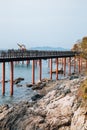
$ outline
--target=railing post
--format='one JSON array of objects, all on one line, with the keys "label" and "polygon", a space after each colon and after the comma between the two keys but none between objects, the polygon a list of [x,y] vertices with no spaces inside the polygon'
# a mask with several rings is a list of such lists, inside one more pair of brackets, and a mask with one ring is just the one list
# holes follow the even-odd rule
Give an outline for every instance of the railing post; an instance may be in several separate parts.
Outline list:
[{"label": "railing post", "polygon": [[58,58],[56,58],[56,80],[58,80]]},{"label": "railing post", "polygon": [[32,60],[32,84],[36,83],[35,82],[35,62],[36,61]]},{"label": "railing post", "polygon": [[50,78],[52,81],[52,59],[50,59]]},{"label": "railing post", "polygon": [[10,71],[10,93],[11,97],[13,94],[13,61],[10,62],[10,68],[11,66]]},{"label": "railing post", "polygon": [[3,62],[2,65],[2,95],[6,94],[5,93],[5,62]]}]

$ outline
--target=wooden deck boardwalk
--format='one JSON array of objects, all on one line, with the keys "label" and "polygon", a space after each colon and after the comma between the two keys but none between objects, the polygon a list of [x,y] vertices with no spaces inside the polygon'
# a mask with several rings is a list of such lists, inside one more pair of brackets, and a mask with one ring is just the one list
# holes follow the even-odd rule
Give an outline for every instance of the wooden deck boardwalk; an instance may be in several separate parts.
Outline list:
[{"label": "wooden deck boardwalk", "polygon": [[75,57],[75,55],[79,54],[77,52],[69,51],[45,51],[31,50],[9,50],[5,51],[3,50],[1,51],[0,52],[0,62],[5,62],[16,61],[29,60],[44,59],[56,58],[69,57]]}]

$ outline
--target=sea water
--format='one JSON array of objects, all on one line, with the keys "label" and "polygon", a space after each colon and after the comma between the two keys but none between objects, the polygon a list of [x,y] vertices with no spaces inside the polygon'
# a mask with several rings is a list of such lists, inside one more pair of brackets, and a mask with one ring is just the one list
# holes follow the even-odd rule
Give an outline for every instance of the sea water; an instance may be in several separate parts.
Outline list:
[{"label": "sea water", "polygon": [[[20,84],[23,86],[21,87],[17,87],[17,85],[14,85],[14,92],[13,96],[10,96],[10,82],[6,83],[5,84],[5,96],[2,96],[2,86],[1,81],[0,84],[0,104],[7,104],[7,103],[11,104],[15,102],[24,101],[30,101],[32,96],[36,94],[38,92],[34,90],[31,89],[33,88],[30,88],[26,87],[26,84],[30,84],[32,81],[32,62],[31,60],[29,65],[26,65],[26,60],[23,65],[21,61],[19,64],[15,63],[14,64],[14,81],[17,78],[22,77],[20,78],[24,78],[24,82],[23,80]],[[49,80],[50,76],[50,68],[48,66],[48,60],[42,60],[42,79],[44,78],[48,78]],[[10,64],[8,63],[6,63],[5,68],[5,80],[8,81],[10,80]],[[35,65],[35,82],[38,82],[39,80],[39,65]],[[2,80],[2,63],[0,63],[0,81]],[[64,75],[63,74],[59,74],[58,77],[60,79],[64,78]],[[53,70],[57,69],[56,68],[56,64],[54,62],[53,64]],[[56,78],[56,74],[53,74],[52,77],[53,80],[57,79]],[[60,64],[59,63],[59,68],[63,67]],[[66,72],[68,72],[68,67],[66,67]],[[73,69],[72,70],[73,72]],[[66,75],[67,77],[67,74]]]}]

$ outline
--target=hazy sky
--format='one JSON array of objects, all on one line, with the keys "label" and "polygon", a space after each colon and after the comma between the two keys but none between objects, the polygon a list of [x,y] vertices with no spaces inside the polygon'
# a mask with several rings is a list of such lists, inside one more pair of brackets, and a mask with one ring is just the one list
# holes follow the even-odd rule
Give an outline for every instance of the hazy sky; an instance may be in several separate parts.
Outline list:
[{"label": "hazy sky", "polygon": [[0,49],[3,48],[13,48],[17,49],[17,43],[21,43],[25,44],[27,48],[33,47],[36,46],[49,46],[58,47],[71,48],[76,41],[87,35],[87,0],[0,0]]}]

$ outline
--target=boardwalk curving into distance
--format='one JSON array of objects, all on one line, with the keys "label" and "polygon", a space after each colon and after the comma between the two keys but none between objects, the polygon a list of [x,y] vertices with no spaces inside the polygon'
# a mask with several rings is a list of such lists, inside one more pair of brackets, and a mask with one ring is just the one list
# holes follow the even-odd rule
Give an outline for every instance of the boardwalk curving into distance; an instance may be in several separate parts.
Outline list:
[{"label": "boardwalk curving into distance", "polygon": [[[2,63],[2,95],[5,95],[5,64],[6,62],[10,62],[10,93],[11,97],[13,94],[14,72],[14,64],[12,64],[16,61],[27,61],[28,64],[28,61],[32,60],[32,84],[36,83],[35,82],[35,61],[38,60],[39,62],[39,79],[41,82],[42,74],[42,59],[49,59],[50,73],[50,79],[52,79],[52,59],[55,58],[56,64],[56,80],[58,80],[58,68],[59,60],[61,57],[63,65],[63,71],[65,76],[66,72],[66,60],[68,57],[68,63],[69,73],[70,76],[71,72],[71,59],[73,56],[74,60],[74,72],[76,67],[75,59],[76,55],[79,55],[79,53],[71,51],[46,51],[30,50],[12,50],[14,49],[5,51],[4,50],[0,51],[0,63]],[[78,66],[79,64],[79,73],[81,69],[80,66],[81,62],[82,61],[78,60],[79,61]]]}]

